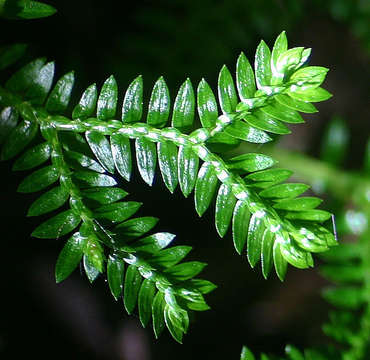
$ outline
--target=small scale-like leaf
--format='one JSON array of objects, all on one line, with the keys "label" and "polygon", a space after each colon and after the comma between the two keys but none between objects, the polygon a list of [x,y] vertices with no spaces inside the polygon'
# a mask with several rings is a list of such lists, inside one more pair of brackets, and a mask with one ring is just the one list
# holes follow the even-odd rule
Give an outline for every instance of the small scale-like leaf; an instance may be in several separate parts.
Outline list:
[{"label": "small scale-like leaf", "polygon": [[302,47],[296,47],[287,50],[281,53],[278,57],[276,61],[276,69],[279,73],[284,74],[288,72],[292,71],[296,69],[301,65],[301,60],[302,62],[304,48]]},{"label": "small scale-like leaf", "polygon": [[234,208],[236,203],[236,199],[234,195],[230,186],[225,184],[222,184],[219,189],[216,201],[215,221],[216,227],[218,233],[222,238],[226,234],[232,218]]},{"label": "small scale-like leaf", "polygon": [[290,134],[291,132],[289,128],[280,121],[271,117],[265,113],[258,109],[252,113],[254,115],[248,115],[244,118],[250,125],[262,130],[281,135]]},{"label": "small scale-like leaf", "polygon": [[285,169],[268,169],[262,171],[256,172],[248,175],[245,179],[247,180],[251,180],[256,182],[269,183],[269,185],[272,185],[280,183],[286,180],[292,175],[292,171]]},{"label": "small scale-like leaf", "polygon": [[78,182],[80,187],[84,188],[89,187],[108,187],[116,185],[117,183],[114,179],[114,178],[108,175],[102,174],[97,173],[92,171],[79,171],[74,173],[74,177],[77,182]]},{"label": "small scale-like leaf", "polygon": [[164,311],[166,304],[165,300],[164,299],[164,294],[161,292],[157,292],[156,296],[154,298],[152,305],[152,314],[153,328],[155,336],[158,340],[158,338],[163,330],[165,325],[164,315]]},{"label": "small scale-like leaf", "polygon": [[193,189],[195,185],[197,177],[199,163],[199,159],[197,155],[192,150],[191,146],[180,146],[178,156],[178,176],[181,190],[186,198],[189,195]]},{"label": "small scale-like leaf", "polygon": [[58,283],[66,279],[75,269],[81,261],[86,240],[86,238],[82,237],[78,232],[71,236],[67,241],[60,253],[57,260],[55,270],[55,274],[56,282]]},{"label": "small scale-like leaf", "polygon": [[285,183],[287,184],[283,184],[275,185],[269,188],[265,189],[260,192],[260,196],[267,198],[277,199],[292,198],[293,198],[301,194],[306,191],[309,187],[308,185],[299,183]]},{"label": "small scale-like leaf", "polygon": [[310,253],[303,250],[299,247],[287,237],[287,238],[280,242],[280,250],[281,254],[285,259],[289,263],[298,268],[303,269],[307,268],[313,265],[312,261],[312,257]]},{"label": "small scale-like leaf", "polygon": [[143,82],[141,75],[134,79],[126,91],[122,107],[122,121],[125,123],[132,123],[140,121],[142,115],[143,107]]},{"label": "small scale-like leaf", "polygon": [[213,198],[218,183],[218,179],[216,175],[216,172],[212,164],[205,162],[201,167],[199,171],[198,176],[195,187],[195,207],[197,212],[199,216],[202,216],[209,206]]},{"label": "small scale-like leaf", "polygon": [[40,165],[49,159],[51,152],[51,146],[46,142],[38,145],[28,150],[20,157],[16,160],[13,166],[12,170],[17,171],[21,171],[31,169]]},{"label": "small scale-like leaf", "polygon": [[255,93],[256,89],[254,74],[252,67],[244,53],[241,53],[238,58],[237,63],[236,75],[237,81],[237,87],[240,99],[242,100],[245,99],[253,98]]},{"label": "small scale-like leaf", "polygon": [[278,71],[278,67],[277,65],[279,56],[283,54],[283,53],[287,51],[288,47],[287,39],[285,31],[283,31],[277,38],[274,44],[271,55],[272,80],[273,84],[279,84],[281,81],[284,75]]},{"label": "small scale-like leaf", "polygon": [[142,204],[142,203],[130,201],[131,202],[119,202],[102,206],[94,210],[94,215],[95,213],[96,218],[100,218],[109,220],[113,222],[121,222],[127,219],[131,216],[136,213]]},{"label": "small scale-like leaf", "polygon": [[29,175],[22,181],[17,190],[18,192],[27,193],[35,192],[43,189],[57,181],[59,177],[59,173],[58,169],[52,166],[47,166],[36,171]]},{"label": "small scale-like leaf", "polygon": [[140,321],[143,327],[146,327],[151,317],[152,311],[152,306],[156,291],[155,283],[149,279],[146,279],[142,282],[138,297],[138,303],[139,315]]},{"label": "small scale-like leaf", "polygon": [[190,252],[192,248],[188,246],[175,246],[160,251],[150,258],[150,263],[154,265],[161,266],[167,268],[175,265],[179,262]]},{"label": "small scale-like leaf", "polygon": [[53,15],[57,10],[50,5],[46,4],[42,2],[25,0],[19,0],[15,2],[13,1],[8,2],[3,10],[2,16],[12,19],[34,19],[46,17]]},{"label": "small scale-like leaf", "polygon": [[71,210],[67,210],[51,218],[40,225],[32,232],[32,236],[43,239],[51,239],[58,238],[69,233],[77,227],[81,220],[80,216]]},{"label": "small scale-like leaf", "polygon": [[285,217],[288,219],[302,220],[313,221],[322,222],[327,220],[331,218],[332,214],[326,211],[317,209],[310,209],[312,210],[296,211],[286,212]]},{"label": "small scale-like leaf", "polygon": [[85,272],[87,277],[91,284],[98,276],[99,276],[100,272],[92,263],[87,255],[85,254],[83,257],[83,263]]},{"label": "small scale-like leaf", "polygon": [[91,170],[100,173],[105,173],[106,170],[95,160],[91,157],[85,155],[81,153],[73,151],[65,151],[65,159],[67,164],[71,167],[76,170]]},{"label": "small scale-like leaf", "polygon": [[53,80],[54,74],[55,66],[54,62],[50,62],[43,66],[40,71],[37,75],[33,80],[31,86],[27,90],[26,94],[26,98],[30,100],[34,105],[41,105],[44,101],[51,88]]},{"label": "small scale-like leaf", "polygon": [[197,93],[197,104],[198,112],[201,123],[203,127],[207,128],[215,126],[218,115],[217,104],[215,97],[210,87],[206,81],[202,79],[198,86]]},{"label": "small scale-like leaf", "polygon": [[164,183],[171,193],[173,193],[178,183],[178,169],[177,160],[178,154],[176,145],[169,141],[164,141],[157,144],[158,157],[159,165]]},{"label": "small scale-like leaf", "polygon": [[41,195],[38,199],[33,202],[28,211],[27,216],[38,216],[47,213],[56,209],[60,207],[68,200],[69,196],[69,192],[64,187],[58,186]]},{"label": "small scale-like leaf", "polygon": [[263,86],[269,86],[271,82],[271,54],[270,50],[264,41],[262,40],[259,44],[256,51],[255,58],[255,64],[254,62],[256,82],[258,89],[263,90]]},{"label": "small scale-like leaf", "polygon": [[262,238],[261,255],[262,274],[266,280],[271,270],[273,263],[273,249],[275,236],[273,232],[268,228],[266,228],[263,234]]},{"label": "small scale-like leaf", "polygon": [[85,135],[88,143],[92,151],[102,166],[110,173],[114,173],[115,167],[113,157],[111,150],[111,147],[108,140],[104,135],[97,131],[87,131]]},{"label": "small scale-like leaf", "polygon": [[265,229],[262,216],[264,215],[258,212],[257,212],[252,215],[249,223],[247,241],[247,254],[248,260],[252,268],[255,266],[260,258],[262,243],[263,234]]},{"label": "small scale-like leaf", "polygon": [[253,143],[265,143],[271,141],[272,139],[267,133],[261,130],[251,126],[244,122],[240,121],[235,121],[230,125],[226,127],[225,132],[230,135],[236,138],[247,141]]},{"label": "small scale-like leaf", "polygon": [[99,187],[95,188],[87,189],[81,191],[81,194],[88,203],[93,207],[97,205],[105,205],[113,203],[120,200],[124,198],[128,193],[120,188],[114,187]]},{"label": "small scale-like leaf", "polygon": [[260,110],[268,116],[281,121],[289,123],[303,123],[304,121],[303,119],[298,112],[287,107],[275,101],[274,101],[269,104],[269,105],[261,107]]},{"label": "small scale-like leaf", "polygon": [[131,314],[135,308],[137,301],[142,279],[137,267],[133,265],[129,265],[127,269],[124,284],[124,305],[127,312]]},{"label": "small scale-like leaf", "polygon": [[[137,238],[143,235],[147,232],[151,230],[157,223],[159,219],[152,217],[141,217],[128,220],[118,225],[114,228],[114,232],[122,236],[127,241]],[[169,244],[161,236],[161,234],[166,234],[168,233],[159,233],[153,235],[150,237],[141,240],[133,245],[138,249],[141,250],[141,247],[145,247],[148,243],[152,244],[150,243],[149,238],[157,245],[165,241],[166,245]],[[171,240],[174,236],[171,234],[168,235],[171,235]],[[163,236],[166,238],[168,236]],[[146,239],[149,241],[147,243]]]},{"label": "small scale-like leaf", "polygon": [[249,224],[250,214],[248,207],[247,202],[240,200],[237,201],[233,214],[232,230],[234,246],[239,255],[241,255],[244,248],[247,237]]},{"label": "small scale-like leaf", "polygon": [[48,112],[61,114],[65,111],[68,105],[70,98],[74,82],[74,72],[69,72],[59,79],[53,89],[50,93],[47,99],[45,107]]},{"label": "small scale-like leaf", "polygon": [[240,360],[255,360],[255,358],[253,354],[247,347],[243,346],[240,357]]},{"label": "small scale-like leaf", "polygon": [[181,344],[182,340],[183,334],[186,333],[189,321],[188,315],[186,311],[178,307],[172,307],[167,304],[165,307],[164,314],[165,322],[168,329],[173,338]]},{"label": "small scale-like leaf", "polygon": [[138,138],[135,143],[137,164],[140,174],[145,182],[150,186],[152,186],[154,178],[156,166],[157,157],[156,150],[156,145],[152,142],[144,138]]},{"label": "small scale-like leaf", "polygon": [[92,84],[86,89],[81,98],[78,105],[76,105],[72,113],[72,118],[75,119],[79,118],[80,119],[85,119],[93,115],[94,112],[96,107],[97,99],[98,96],[97,91],[96,84]]},{"label": "small scale-like leaf", "polygon": [[221,70],[219,74],[218,83],[218,95],[221,108],[224,113],[230,113],[235,111],[237,103],[237,97],[233,79],[229,71],[225,65],[224,65]]},{"label": "small scale-like leaf", "polygon": [[183,133],[190,131],[192,127],[194,119],[195,105],[195,100],[193,88],[190,79],[187,79],[181,86],[176,97],[174,105],[172,120],[172,127],[179,129]]},{"label": "small scale-like leaf", "polygon": [[107,265],[107,277],[110,290],[114,298],[117,300],[121,294],[123,289],[124,266],[124,261],[120,258],[114,253],[109,255]]},{"label": "small scale-like leaf", "polygon": [[[172,241],[176,236],[170,233],[169,233],[161,232],[163,233],[158,233],[148,236],[133,244],[129,244],[137,251],[141,252],[145,252],[153,254],[168,246]],[[137,230],[137,232],[126,233],[125,232],[125,237],[127,236],[131,239],[140,236],[151,229],[148,227],[144,227],[144,231]],[[154,223],[151,221],[150,226]],[[138,236],[134,236],[138,233]],[[158,219],[152,218],[156,220]]]},{"label": "small scale-like leaf", "polygon": [[324,67],[316,66],[307,66],[299,69],[290,76],[290,81],[295,82],[300,88],[303,84],[303,87],[309,86],[310,87],[316,87],[321,85],[324,80],[329,69]]},{"label": "small scale-like leaf", "polygon": [[305,358],[301,352],[296,348],[291,345],[287,345],[285,348],[285,351],[288,356],[289,356],[289,360],[305,360]]},{"label": "small scale-like leaf", "polygon": [[302,91],[296,90],[298,91],[294,91],[288,92],[288,94],[291,98],[308,103],[309,102],[318,102],[325,101],[331,98],[333,95],[326,90],[320,87],[316,87],[318,88],[310,88],[306,90]]},{"label": "small scale-like leaf", "polygon": [[270,157],[266,155],[253,153],[248,153],[246,154],[240,155],[232,158],[227,161],[227,165],[229,169],[235,170],[243,172],[252,172],[260,170],[263,170],[272,166],[275,164],[275,161]]},{"label": "small scale-like leaf", "polygon": [[0,49],[0,70],[2,70],[11,65],[20,59],[25,52],[28,45],[20,43],[15,43],[17,44],[13,44],[5,46]]},{"label": "small scale-like leaf", "polygon": [[172,278],[177,281],[185,281],[190,279],[198,275],[204,268],[207,264],[196,261],[192,261],[190,262],[186,262],[176,265],[165,270],[164,272]]},{"label": "small scale-like leaf", "polygon": [[147,119],[147,123],[152,126],[160,128],[164,126],[168,119],[170,108],[170,100],[169,91],[167,86],[163,78],[164,77],[160,77],[154,85],[149,104]]},{"label": "small scale-like leaf", "polygon": [[110,137],[111,148],[114,164],[118,172],[122,177],[128,181],[130,180],[132,168],[132,162],[131,153],[130,142],[128,138],[119,134],[115,134]]},{"label": "small scale-like leaf", "polygon": [[4,142],[13,129],[17,126],[18,120],[18,111],[13,107],[6,107],[1,111],[0,116],[0,145]]},{"label": "small scale-like leaf", "polygon": [[38,129],[38,125],[36,121],[24,120],[14,128],[5,142],[2,149],[1,154],[1,160],[8,160],[12,158],[22,151],[31,141],[37,133]]},{"label": "small scale-like leaf", "polygon": [[294,211],[298,211],[309,210],[313,209],[319,205],[322,201],[321,199],[314,197],[299,197],[301,198],[290,199],[286,199],[274,204],[273,207],[276,209]]},{"label": "small scale-like leaf", "polygon": [[116,112],[116,108],[118,95],[118,91],[117,84],[115,79],[112,74],[104,83],[100,92],[97,103],[97,118],[100,120],[108,120],[114,118]]},{"label": "small scale-like leaf", "polygon": [[282,255],[280,249],[280,243],[277,241],[275,241],[273,247],[273,256],[274,266],[277,274],[280,280],[283,281],[285,277],[287,269],[287,262],[283,256]]},{"label": "small scale-like leaf", "polygon": [[278,94],[274,96],[278,103],[294,110],[299,111],[305,113],[314,113],[318,111],[315,107],[315,106],[310,103],[291,98],[290,96],[283,94]]}]

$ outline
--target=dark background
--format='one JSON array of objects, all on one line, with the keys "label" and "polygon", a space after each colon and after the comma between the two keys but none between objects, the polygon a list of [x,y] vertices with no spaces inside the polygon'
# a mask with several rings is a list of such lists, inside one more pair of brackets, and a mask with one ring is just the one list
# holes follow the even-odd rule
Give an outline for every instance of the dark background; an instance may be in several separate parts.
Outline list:
[{"label": "dark background", "polygon": [[[140,215],[155,216],[161,220],[156,230],[177,233],[176,243],[194,246],[190,257],[209,264],[201,276],[216,283],[219,288],[207,297],[212,310],[197,314],[182,345],[176,344],[165,331],[159,340],[155,340],[151,329],[142,329],[136,316],[126,316],[122,303],[113,301],[103,276],[92,285],[78,272],[61,284],[55,285],[53,272],[56,259],[64,240],[49,241],[30,238],[29,234],[41,219],[25,218],[26,211],[36,195],[17,194],[15,189],[25,174],[11,173],[11,162],[0,163],[0,216],[1,236],[2,310],[0,336],[0,354],[3,359],[17,359],[25,354],[42,359],[48,358],[145,360],[150,359],[238,359],[242,343],[257,351],[282,353],[286,341],[304,347],[326,343],[320,329],[329,309],[318,293],[326,283],[315,270],[301,271],[290,268],[285,282],[281,284],[274,274],[267,281],[263,280],[260,269],[251,270],[245,258],[236,255],[229,234],[222,240],[217,235],[213,223],[214,212],[210,209],[200,220],[196,214],[191,196],[185,200],[177,189],[173,196],[166,191],[158,173],[153,188],[146,186],[138,174],[134,174],[132,183],[121,183],[130,193],[130,199],[144,202]],[[294,135],[285,136],[283,146],[317,156],[322,130],[333,115],[340,114],[348,121],[352,139],[346,167],[354,170],[360,164],[369,131],[369,98],[370,8],[366,1],[273,1],[217,1],[213,0],[195,1],[176,0],[142,1],[124,5],[117,1],[50,1],[59,13],[49,18],[30,21],[0,21],[1,44],[23,41],[30,44],[29,57],[44,56],[56,61],[57,77],[71,70],[76,70],[75,103],[82,91],[94,81],[100,86],[109,75],[114,74],[118,82],[122,99],[126,86],[139,74],[143,74],[147,101],[153,84],[159,76],[164,75],[173,98],[181,83],[189,76],[195,88],[203,76],[215,90],[219,70],[225,62],[232,71],[239,52],[243,50],[252,62],[257,43],[263,38],[270,46],[281,30],[287,30],[290,46],[313,47],[310,63],[331,68],[325,87],[334,94],[334,98],[318,106],[321,113],[306,117],[307,123],[294,128]]]}]

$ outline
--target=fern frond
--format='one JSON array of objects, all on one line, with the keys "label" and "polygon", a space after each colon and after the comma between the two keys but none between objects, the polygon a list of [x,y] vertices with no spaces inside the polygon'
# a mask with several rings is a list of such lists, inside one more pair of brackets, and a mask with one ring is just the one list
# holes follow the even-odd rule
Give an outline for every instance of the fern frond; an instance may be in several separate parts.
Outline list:
[{"label": "fern frond", "polygon": [[[220,235],[224,237],[231,222],[233,239],[237,253],[244,254],[246,244],[249,263],[253,266],[262,258],[263,273],[266,278],[273,264],[280,279],[284,278],[288,262],[299,268],[306,268],[313,265],[312,252],[321,252],[336,244],[334,236],[320,224],[330,218],[330,213],[315,209],[321,200],[309,198],[296,198],[309,188],[304,184],[280,183],[288,179],[290,171],[271,168],[276,162],[264,154],[250,153],[231,158],[223,150],[237,147],[240,142],[263,143],[270,141],[273,136],[291,132],[283,122],[297,123],[302,122],[299,112],[317,112],[311,102],[328,99],[331,95],[320,87],[328,70],[323,67],[305,66],[311,49],[298,48],[288,49],[284,31],[276,40],[272,53],[263,41],[258,45],[253,69],[243,53],[238,59],[236,73],[236,86],[228,69],[224,66],[220,72],[218,84],[218,100],[222,113],[219,117],[216,99],[204,79],[197,88],[197,110],[202,127],[194,130],[195,96],[190,80],[186,80],[177,93],[171,118],[169,91],[162,77],[155,83],[148,107],[146,122],[141,122],[143,112],[143,81],[139,76],[129,86],[123,101],[121,121],[116,120],[118,89],[114,77],[109,77],[98,94],[96,84],[89,86],[72,112],[72,121],[57,112],[65,108],[70,97],[73,80],[73,73],[65,75],[51,90],[54,66],[40,58],[16,73],[0,91],[5,106],[13,105],[28,122],[16,128],[3,148],[2,157],[8,159],[15,155],[14,144],[18,141],[23,145],[32,137],[25,134],[20,141],[15,133],[35,134],[33,116],[42,117],[57,130],[84,133],[92,153],[68,154],[73,158],[86,156],[84,163],[99,173],[116,171],[126,179],[130,179],[133,159],[128,139],[134,139],[137,166],[144,181],[150,185],[154,182],[157,163],[167,188],[173,193],[178,183],[185,197],[195,189],[195,208],[201,216],[216,197],[216,227]],[[101,178],[108,175],[93,174]],[[23,103],[18,96],[28,100]],[[45,102],[45,108],[39,106]]]}]

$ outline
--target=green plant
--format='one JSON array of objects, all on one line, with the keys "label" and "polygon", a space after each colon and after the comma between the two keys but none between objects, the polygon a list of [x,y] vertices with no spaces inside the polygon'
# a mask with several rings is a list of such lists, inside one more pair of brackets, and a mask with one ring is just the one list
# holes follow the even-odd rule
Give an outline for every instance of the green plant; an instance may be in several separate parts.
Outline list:
[{"label": "green plant", "polygon": [[[196,278],[206,264],[197,261],[181,262],[191,249],[186,246],[167,247],[175,236],[164,232],[146,235],[158,223],[154,217],[131,218],[142,204],[132,201],[122,201],[127,195],[117,177],[130,181],[135,155],[139,174],[148,185],[152,185],[158,167],[166,186],[172,194],[178,185],[186,198],[194,190],[196,211],[201,217],[215,199],[215,225],[220,236],[224,238],[231,224],[233,244],[238,254],[246,255],[252,268],[261,260],[262,274],[266,278],[274,266],[278,277],[283,281],[288,263],[300,269],[313,266],[312,253],[321,253],[336,245],[335,235],[321,224],[332,218],[330,213],[316,208],[322,201],[315,197],[298,197],[310,187],[306,184],[285,182],[292,174],[291,170],[275,167],[275,158],[255,150],[235,156],[236,149],[241,143],[264,144],[290,132],[285,123],[303,123],[300,113],[312,113],[317,111],[312,103],[327,100],[331,95],[321,87],[328,69],[317,66],[306,66],[311,50],[300,47],[288,49],[285,31],[278,37],[271,51],[263,41],[258,45],[253,68],[244,53],[239,56],[236,67],[236,82],[225,65],[220,71],[218,83],[218,102],[205,79],[200,82],[195,93],[189,78],[184,82],[173,101],[162,76],[154,85],[147,110],[143,106],[143,79],[139,76],[129,86],[123,99],[121,117],[117,113],[118,86],[113,76],[109,77],[99,92],[95,84],[88,87],[69,117],[67,112],[74,80],[74,72],[67,73],[54,83],[54,63],[46,63],[45,59],[35,59],[16,72],[0,87],[2,160],[9,160],[21,154],[14,163],[14,171],[36,169],[21,182],[17,191],[28,193],[49,189],[31,205],[27,216],[37,216],[58,210],[55,215],[38,226],[31,235],[37,238],[57,238],[70,235],[56,263],[56,281],[60,282],[69,276],[81,261],[91,283],[106,270],[109,287],[116,301],[123,293],[124,305],[128,313],[132,313],[137,305],[140,320],[145,327],[152,318],[154,332],[157,338],[165,326],[179,343],[189,328],[189,312],[209,309],[203,296],[215,288],[211,282]],[[0,67],[5,69],[21,57],[26,47],[18,44],[2,49]],[[135,142],[135,154],[131,152],[130,140]],[[200,124],[195,120],[196,109]],[[252,357],[245,351],[244,358]]]}]

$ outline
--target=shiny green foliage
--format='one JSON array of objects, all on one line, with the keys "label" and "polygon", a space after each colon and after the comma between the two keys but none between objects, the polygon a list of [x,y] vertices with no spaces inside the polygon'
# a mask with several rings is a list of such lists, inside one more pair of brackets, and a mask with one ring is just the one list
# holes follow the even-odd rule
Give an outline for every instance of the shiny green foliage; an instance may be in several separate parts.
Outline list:
[{"label": "shiny green foliage", "polygon": [[53,15],[56,11],[56,9],[49,5],[41,2],[36,1],[24,0],[0,0],[0,16],[9,19],[34,19],[46,17]]}]

